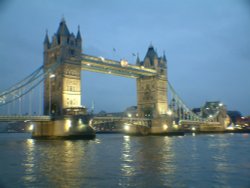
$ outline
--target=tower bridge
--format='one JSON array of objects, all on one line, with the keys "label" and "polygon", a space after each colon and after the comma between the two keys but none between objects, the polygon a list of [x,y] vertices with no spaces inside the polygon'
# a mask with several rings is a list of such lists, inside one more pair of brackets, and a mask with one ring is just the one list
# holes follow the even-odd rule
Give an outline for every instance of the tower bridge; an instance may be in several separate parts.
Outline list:
[{"label": "tower bridge", "polygon": [[[0,94],[0,107],[21,99],[29,93],[38,85],[43,84],[43,115],[45,120],[49,117],[55,117],[60,123],[53,123],[37,125],[33,134],[40,136],[68,136],[71,134],[81,134],[82,129],[79,128],[89,124],[85,122],[86,118],[79,117],[86,114],[86,109],[82,107],[81,100],[82,91],[81,86],[81,71],[90,71],[132,78],[136,79],[137,93],[137,104],[138,118],[136,121],[143,126],[147,125],[150,134],[160,134],[170,131],[174,131],[171,128],[174,122],[182,120],[188,124],[194,121],[204,123],[208,119],[213,119],[222,124],[225,118],[225,114],[219,119],[214,114],[213,118],[209,117],[202,117],[192,112],[178,95],[168,81],[167,66],[167,60],[165,54],[159,57],[151,44],[144,58],[142,61],[137,57],[135,65],[129,63],[125,60],[118,61],[90,55],[82,53],[82,39],[79,27],[76,35],[70,33],[66,24],[65,20],[62,20],[56,33],[52,36],[52,40],[49,39],[48,33],[46,33],[44,41],[44,61],[43,66],[14,86]],[[69,115],[74,116],[73,120],[69,119]],[[172,99],[169,105],[168,96]],[[42,116],[37,117],[38,120],[42,120]],[[131,121],[131,118],[127,120],[123,118],[121,120]],[[7,119],[3,115],[0,119]],[[223,109],[218,107],[217,112]],[[72,122],[76,128],[72,128]],[[150,122],[150,126],[145,122]],[[29,118],[35,121],[35,118]],[[17,118],[13,116],[13,120]],[[64,126],[59,125],[64,123]],[[132,131],[139,131],[135,129]],[[9,115],[8,119],[11,119]]]}]

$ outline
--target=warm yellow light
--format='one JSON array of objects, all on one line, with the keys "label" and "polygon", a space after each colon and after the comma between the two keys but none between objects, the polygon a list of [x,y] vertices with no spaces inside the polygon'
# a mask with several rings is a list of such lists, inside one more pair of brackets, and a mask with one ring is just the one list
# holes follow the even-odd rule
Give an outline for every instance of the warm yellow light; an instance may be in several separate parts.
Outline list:
[{"label": "warm yellow light", "polygon": [[67,119],[65,125],[65,130],[68,131],[70,130],[68,129],[70,129],[72,125],[72,121],[69,119]]},{"label": "warm yellow light", "polygon": [[176,129],[178,129],[178,125],[176,124],[175,124],[172,126]]},{"label": "warm yellow light", "polygon": [[29,131],[33,131],[34,127],[34,126],[35,125],[31,124],[28,129]]},{"label": "warm yellow light", "polygon": [[168,125],[164,124],[163,126],[164,130],[168,129]]},{"label": "warm yellow light", "polygon": [[192,127],[192,131],[195,131],[197,129],[194,127]]},{"label": "warm yellow light", "polygon": [[128,62],[125,60],[121,60],[120,64],[121,64],[122,67],[124,67],[128,66]]},{"label": "warm yellow light", "polygon": [[84,128],[85,125],[84,124],[80,124],[79,126],[78,124],[78,129],[80,130]]},{"label": "warm yellow light", "polygon": [[124,128],[125,131],[129,131],[130,129],[131,128],[127,125],[125,125]]},{"label": "warm yellow light", "polygon": [[133,114],[129,113],[126,115],[130,118],[133,116],[131,115]]}]

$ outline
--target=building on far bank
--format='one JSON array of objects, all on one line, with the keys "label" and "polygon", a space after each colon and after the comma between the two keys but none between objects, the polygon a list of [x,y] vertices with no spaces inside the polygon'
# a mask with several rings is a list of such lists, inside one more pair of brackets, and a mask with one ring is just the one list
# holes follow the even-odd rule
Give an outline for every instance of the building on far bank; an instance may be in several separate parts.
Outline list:
[{"label": "building on far bank", "polygon": [[246,117],[242,117],[244,116],[237,118],[235,124],[236,125],[240,126],[242,128],[250,127],[250,116]]},{"label": "building on far bank", "polygon": [[236,121],[242,117],[242,114],[238,111],[227,111],[227,113],[231,119],[231,122],[235,124],[236,124]]}]

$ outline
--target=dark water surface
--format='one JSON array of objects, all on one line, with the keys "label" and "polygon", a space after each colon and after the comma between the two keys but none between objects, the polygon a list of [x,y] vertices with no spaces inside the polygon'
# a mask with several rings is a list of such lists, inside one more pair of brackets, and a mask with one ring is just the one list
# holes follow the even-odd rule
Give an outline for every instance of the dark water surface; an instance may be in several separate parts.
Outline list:
[{"label": "dark water surface", "polygon": [[146,137],[132,137],[116,134],[97,135],[96,140],[86,141],[82,140],[74,141],[52,140],[36,140],[30,139],[30,134],[0,134],[0,187],[63,187],[67,188],[82,187],[159,187],[196,187],[200,188],[207,187],[250,187],[250,134],[225,134],[203,135],[176,137],[150,136]]}]

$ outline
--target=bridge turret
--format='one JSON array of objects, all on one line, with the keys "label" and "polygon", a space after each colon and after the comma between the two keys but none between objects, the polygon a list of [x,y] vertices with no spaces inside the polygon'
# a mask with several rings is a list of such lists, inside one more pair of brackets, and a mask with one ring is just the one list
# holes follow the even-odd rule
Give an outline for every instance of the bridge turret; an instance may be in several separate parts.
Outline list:
[{"label": "bridge turret", "polygon": [[136,64],[137,66],[141,66],[140,57],[139,59],[139,54],[137,52]]},{"label": "bridge turret", "polygon": [[82,38],[80,32],[80,26],[78,26],[78,30],[76,38],[76,43],[79,48],[82,48]]},{"label": "bridge turret", "polygon": [[159,75],[166,76],[166,65],[167,61],[166,59],[165,52],[162,57],[158,57],[157,53],[152,45],[153,44],[151,44],[148,49],[147,53],[146,54],[143,62],[139,62],[141,63],[139,64],[147,68],[156,69]]},{"label": "bridge turret", "polygon": [[53,35],[51,44],[50,45],[48,37],[46,34],[44,44],[44,70],[48,69],[50,66],[59,62],[61,63],[59,67],[53,72],[54,76],[46,78],[44,86],[44,113],[47,115],[51,114],[58,115],[63,115],[65,110],[64,109],[77,107],[81,106],[81,66],[80,61],[76,60],[72,63],[70,57],[76,57],[76,59],[80,59],[82,51],[81,38],[80,32],[79,28],[76,36],[74,33],[70,33],[68,28],[64,19],[62,19],[59,25],[57,32]]},{"label": "bridge turret", "polygon": [[139,117],[148,118],[153,118],[154,120],[153,124],[164,124],[165,120],[160,120],[162,117],[167,115],[168,108],[167,93],[167,85],[166,62],[166,57],[158,57],[157,53],[152,45],[150,45],[146,54],[143,62],[140,62],[140,65],[146,68],[154,69],[157,71],[157,75],[153,76],[144,76],[137,79],[137,85],[138,111]]},{"label": "bridge turret", "polygon": [[50,43],[48,35],[48,31],[46,29],[46,33],[45,37],[43,45],[44,43],[44,50],[51,48],[50,47]]},{"label": "bridge turret", "polygon": [[65,19],[63,18],[60,23],[59,26],[59,27],[56,34],[57,35],[58,43],[59,44],[64,45],[68,44],[70,35],[70,33],[67,27]]},{"label": "bridge turret", "polygon": [[158,62],[158,56],[154,49],[155,48],[151,45],[150,45],[147,52],[143,62],[144,67],[149,68],[155,68],[153,67],[157,66]]}]

